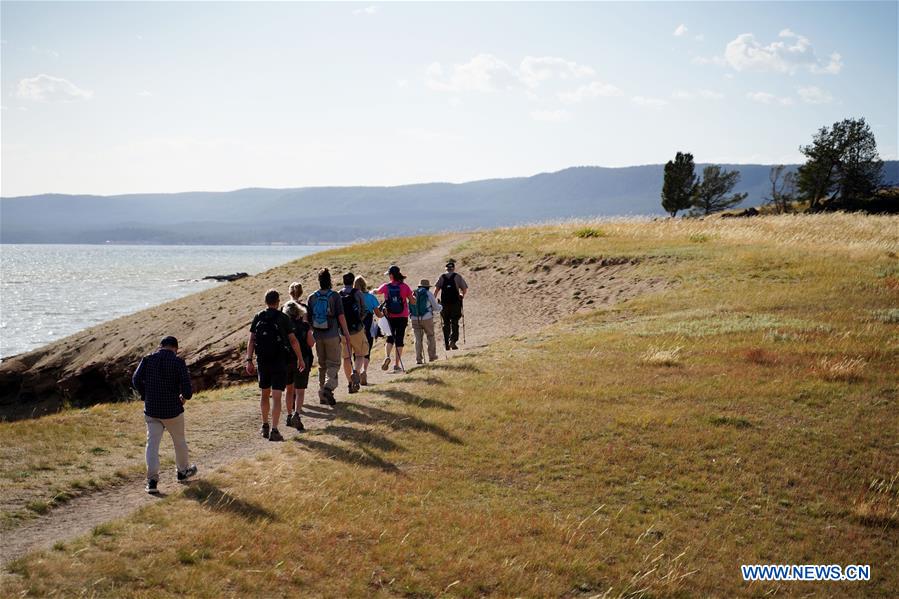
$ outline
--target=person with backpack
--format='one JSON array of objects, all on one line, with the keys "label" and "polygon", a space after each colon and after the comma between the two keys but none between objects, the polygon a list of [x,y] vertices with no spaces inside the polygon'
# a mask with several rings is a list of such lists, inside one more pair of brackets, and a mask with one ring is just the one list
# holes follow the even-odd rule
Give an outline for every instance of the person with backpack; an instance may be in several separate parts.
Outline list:
[{"label": "person with backpack", "polygon": [[347,346],[346,358],[344,356],[344,371],[348,381],[348,392],[352,394],[359,391],[361,383],[361,372],[365,356],[370,352],[364,329],[365,303],[362,293],[354,287],[355,276],[351,271],[342,276],[344,286],[339,293],[343,306],[347,329],[350,337],[342,337],[342,343]]},{"label": "person with backpack", "polygon": [[300,415],[305,400],[305,391],[308,386],[309,374],[313,360],[312,348],[315,343],[311,326],[306,319],[306,312],[299,302],[291,300],[284,305],[282,311],[290,317],[294,328],[294,333],[299,343],[303,360],[306,366],[301,372],[295,368],[295,358],[288,362],[288,372],[286,389],[287,403],[287,418],[286,425],[301,431],[305,430]]},{"label": "person with backpack", "polygon": [[188,446],[185,435],[184,403],[192,397],[192,387],[189,371],[183,359],[177,356],[178,342],[175,337],[166,336],[161,341],[157,351],[144,357],[140,362],[132,377],[132,387],[138,391],[144,403],[144,412],[147,429],[146,455],[147,475],[146,492],[154,495],[159,494],[158,485],[160,463],[159,448],[164,431],[168,430],[174,445],[176,461],[176,477],[180,483],[197,474],[197,466],[190,463]]},{"label": "person with backpack", "polygon": [[[246,357],[246,371],[250,375],[258,374],[260,393],[260,406],[262,418],[261,435],[271,441],[283,441],[283,437],[278,430],[281,408],[281,397],[286,388],[288,370],[287,361],[294,358],[298,372],[305,370],[306,366],[290,317],[280,310],[280,295],[277,290],[271,289],[265,293],[266,308],[255,315],[251,324]],[[269,423],[269,400],[271,396],[271,427]],[[253,361],[254,353],[256,358],[256,367]]]},{"label": "person with backpack", "polygon": [[375,296],[368,291],[367,281],[361,276],[357,276],[354,281],[353,286],[362,293],[365,306],[365,315],[363,321],[364,327],[364,331],[368,345],[368,353],[363,357],[362,369],[360,373],[360,383],[363,387],[368,385],[367,372],[370,362],[371,352],[373,348],[374,338],[372,334],[374,317],[380,318],[382,314],[379,307],[379,302]]},{"label": "person with backpack", "polygon": [[319,397],[320,403],[333,406],[337,403],[333,393],[339,384],[338,375],[342,359],[341,332],[346,339],[350,338],[341,297],[337,292],[333,291],[331,275],[328,269],[324,268],[318,272],[319,290],[310,295],[307,301],[309,318],[311,322],[319,368]]},{"label": "person with backpack", "polygon": [[424,356],[423,337],[427,338],[428,361],[432,362],[438,359],[436,344],[434,322],[434,316],[441,312],[442,308],[430,290],[430,280],[422,279],[414,293],[415,302],[410,308],[410,317],[415,341],[416,363],[420,365],[424,363]]},{"label": "person with backpack", "polygon": [[463,316],[463,301],[469,287],[462,276],[455,272],[455,262],[451,259],[446,265],[446,272],[441,275],[435,285],[436,293],[442,306],[442,319],[445,350],[457,350],[459,337],[459,321]]},{"label": "person with backpack", "polygon": [[391,352],[394,344],[396,348],[396,355],[393,372],[397,373],[404,372],[401,359],[404,343],[405,330],[408,325],[409,309],[409,302],[415,303],[414,291],[404,282],[405,277],[398,266],[392,265],[385,274],[389,276],[389,282],[382,285],[375,293],[384,296],[382,308],[388,320],[391,334],[386,339],[386,357],[381,369],[385,371],[389,369]]}]

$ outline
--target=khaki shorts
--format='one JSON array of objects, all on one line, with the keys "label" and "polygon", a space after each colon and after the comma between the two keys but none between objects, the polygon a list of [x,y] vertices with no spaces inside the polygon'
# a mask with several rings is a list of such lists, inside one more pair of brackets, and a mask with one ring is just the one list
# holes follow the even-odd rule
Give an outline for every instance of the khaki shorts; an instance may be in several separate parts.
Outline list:
[{"label": "khaki shorts", "polygon": [[[369,353],[369,345],[363,330],[358,331],[350,334],[349,343],[351,349],[354,356],[363,357]],[[341,358],[346,359],[347,350],[346,352],[343,338],[341,338]]]}]

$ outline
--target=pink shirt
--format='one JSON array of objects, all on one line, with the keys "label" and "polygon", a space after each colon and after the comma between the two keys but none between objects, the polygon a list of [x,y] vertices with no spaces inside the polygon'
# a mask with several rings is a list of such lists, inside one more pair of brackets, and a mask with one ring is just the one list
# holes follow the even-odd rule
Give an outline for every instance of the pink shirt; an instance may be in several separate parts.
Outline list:
[{"label": "pink shirt", "polygon": [[[400,291],[400,295],[403,300],[403,312],[400,314],[387,314],[388,317],[393,317],[397,318],[404,317],[408,318],[410,314],[408,300],[413,294],[411,287],[404,283],[399,283]],[[376,290],[376,294],[387,296],[388,290],[388,284],[385,283]]]}]

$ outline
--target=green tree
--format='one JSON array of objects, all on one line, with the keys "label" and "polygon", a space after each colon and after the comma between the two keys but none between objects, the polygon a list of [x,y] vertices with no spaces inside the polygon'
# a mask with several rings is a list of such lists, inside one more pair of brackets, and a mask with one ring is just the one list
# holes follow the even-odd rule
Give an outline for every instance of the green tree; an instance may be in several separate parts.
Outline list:
[{"label": "green tree", "polygon": [[864,118],[848,119],[834,123],[831,128],[822,127],[814,136],[811,144],[799,148],[806,157],[806,163],[799,168],[797,185],[802,198],[809,202],[809,210],[815,210],[826,204],[831,207],[851,207],[872,197],[881,186],[883,164],[878,153],[874,134]]},{"label": "green tree", "polygon": [[729,195],[740,179],[740,171],[727,171],[716,165],[704,166],[702,180],[695,185],[692,200],[693,213],[706,215],[728,209],[740,203],[747,197],[748,193],[736,193]]},{"label": "green tree", "polygon": [[661,194],[661,204],[664,210],[674,218],[678,211],[687,209],[691,207],[691,200],[696,179],[694,168],[693,154],[677,152],[675,159],[666,163],[664,170],[664,179]]}]

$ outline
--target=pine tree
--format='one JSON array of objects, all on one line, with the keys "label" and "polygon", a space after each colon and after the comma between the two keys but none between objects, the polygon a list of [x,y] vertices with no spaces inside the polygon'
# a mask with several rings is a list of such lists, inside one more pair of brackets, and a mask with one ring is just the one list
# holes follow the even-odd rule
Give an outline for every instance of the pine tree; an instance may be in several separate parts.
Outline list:
[{"label": "pine tree", "polygon": [[736,193],[728,196],[741,177],[739,171],[725,171],[715,164],[704,167],[702,181],[696,184],[693,195],[692,204],[694,213],[706,215],[728,209],[740,203],[747,197],[748,193]]},{"label": "pine tree", "polygon": [[678,211],[687,209],[691,207],[691,200],[696,179],[692,154],[677,152],[675,159],[666,163],[664,170],[664,178],[661,196],[661,204],[664,210],[674,218]]}]

